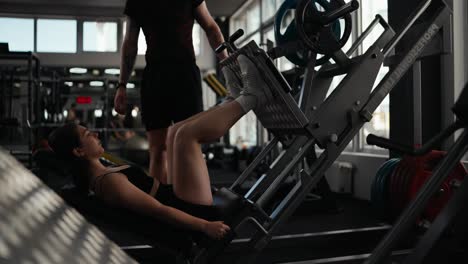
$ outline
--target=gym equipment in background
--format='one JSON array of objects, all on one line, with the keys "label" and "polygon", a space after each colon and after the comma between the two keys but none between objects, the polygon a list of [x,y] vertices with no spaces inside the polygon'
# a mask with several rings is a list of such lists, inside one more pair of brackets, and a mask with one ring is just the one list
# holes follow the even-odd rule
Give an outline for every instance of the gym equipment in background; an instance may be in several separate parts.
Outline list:
[{"label": "gym equipment in background", "polygon": [[[274,30],[276,43],[277,47],[296,45],[295,52],[289,52],[284,56],[291,62],[299,66],[306,67],[309,60],[307,47],[301,49],[298,45],[303,44],[298,39],[306,35],[299,35],[297,27],[299,26],[301,31],[305,31],[302,27],[301,20],[310,18],[315,16],[316,17],[321,16],[321,11],[318,9],[323,9],[325,11],[337,8],[332,6],[338,2],[332,1],[331,3],[326,0],[313,0],[308,2],[295,0],[286,0],[280,6],[275,16]],[[341,28],[339,20],[336,20],[325,28],[326,34],[332,34],[335,39],[341,39]],[[301,5],[310,6],[309,9],[315,9],[305,11],[305,9],[296,11],[297,6],[299,1]],[[292,12],[296,10],[295,14],[302,16],[299,21],[291,17]],[[281,32],[286,20],[290,20],[290,23],[286,26],[284,32]],[[323,57],[321,61],[328,61],[329,57]],[[345,43],[349,37],[348,33],[347,39],[343,39]],[[343,5],[344,1],[337,4]],[[347,23],[348,28],[352,26]],[[348,23],[351,21],[347,18]]]},{"label": "gym equipment in background", "polygon": [[228,92],[226,88],[221,84],[214,73],[209,73],[204,76],[203,79],[205,82],[212,90],[218,97],[224,97],[226,96]]},{"label": "gym equipment in background", "polygon": [[[342,0],[286,0],[280,7],[275,17],[275,22],[274,27],[275,33],[276,47],[268,51],[269,56],[273,59],[284,56],[293,63],[301,67],[306,67],[312,58],[315,60],[315,65],[321,65],[329,61],[331,57],[341,56],[337,52],[345,45],[351,34],[352,24],[350,13],[359,7],[358,1],[352,1],[347,4]],[[290,13],[293,8],[295,12],[295,16],[286,28],[284,33],[281,32],[282,25]],[[343,21],[342,25],[339,23]]]},{"label": "gym equipment in background", "polygon": [[[383,219],[391,221],[395,220],[402,212],[419,191],[423,185],[432,174],[435,167],[445,156],[446,152],[434,150],[422,156],[414,157],[406,155],[402,158],[392,159],[384,163],[379,169],[374,179],[371,190],[371,201],[375,209]],[[421,225],[432,222],[447,203],[461,183],[464,179],[466,172],[460,161],[442,184],[438,192],[432,197],[424,211],[417,222]]]},{"label": "gym equipment in background", "polygon": [[[468,150],[468,125],[466,117],[468,110],[468,83],[452,108],[457,120],[430,140],[420,148],[415,150],[392,141],[372,135],[367,136],[367,143],[414,156],[418,159],[413,182],[410,187],[410,195],[411,202],[396,221],[392,229],[379,244],[373,252],[367,263],[382,263],[399,241],[423,214],[434,220],[412,253],[407,257],[403,263],[421,263],[432,258],[428,256],[440,240],[444,232],[456,221],[467,222],[466,201],[468,197],[468,185],[466,181],[466,171],[459,162]],[[429,152],[432,148],[461,128],[462,132],[446,153],[438,152]],[[463,232],[457,231],[462,235],[467,233],[465,226]],[[459,264],[467,261],[468,257],[464,256],[465,261],[459,260]],[[431,200],[435,205],[427,207]]]},{"label": "gym equipment in background", "polygon": [[[298,103],[290,94],[291,88],[273,64],[272,59],[285,55],[284,50],[278,49],[267,53],[258,47],[254,40],[241,48],[236,47],[234,41],[242,35],[241,31],[236,32],[216,50],[219,52],[227,48],[231,55],[220,63],[226,67],[234,64],[238,56],[242,54],[252,61],[259,71],[258,78],[262,78],[268,86],[268,92],[272,94],[267,104],[254,111],[260,122],[274,137],[265,148],[229,189],[234,195],[245,201],[245,206],[236,215],[231,227],[233,231],[244,228],[247,223],[255,228],[249,239],[248,254],[243,254],[237,263],[251,263],[272,238],[272,234],[287,220],[304,199],[323,177],[325,172],[334,162],[365,123],[371,120],[373,112],[422,52],[425,47],[443,26],[451,14],[451,10],[444,1],[427,0],[420,4],[403,25],[402,29],[397,33],[378,15],[370,25],[345,54],[340,48],[341,43],[333,38],[317,39],[318,43],[314,43],[315,36],[335,20],[348,15],[357,8],[357,2],[353,1],[324,12],[316,22],[306,14],[315,12],[307,0],[303,0],[295,10],[301,14],[295,18],[302,31],[300,40],[304,47],[308,47],[310,55],[304,75],[303,87]],[[405,47],[395,64],[373,90],[375,80],[385,58],[389,56],[394,48],[422,14],[430,18],[429,24],[424,24],[415,36],[415,41]],[[268,171],[245,193],[238,193],[239,188],[249,177],[252,171],[279,142],[283,147],[282,153],[271,164]],[[298,167],[302,168],[299,177],[280,203],[271,211],[266,212],[263,207],[269,204],[284,182]],[[226,237],[223,242],[200,250],[196,263],[207,261],[216,262],[216,258],[225,248],[233,237]],[[371,46],[361,55],[349,58],[377,24],[383,27],[383,32]],[[318,54],[323,54],[331,57],[335,63],[323,64],[319,71],[315,70]],[[327,98],[327,93],[334,75],[346,75]],[[322,47],[329,40],[336,41],[329,49]],[[303,167],[303,159],[309,157],[307,163]],[[316,147],[324,150],[317,153]]]}]

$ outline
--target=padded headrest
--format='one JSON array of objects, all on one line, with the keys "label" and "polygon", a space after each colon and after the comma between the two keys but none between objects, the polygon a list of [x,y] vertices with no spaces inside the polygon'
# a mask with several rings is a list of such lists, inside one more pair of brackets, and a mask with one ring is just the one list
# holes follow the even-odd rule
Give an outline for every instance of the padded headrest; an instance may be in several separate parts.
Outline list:
[{"label": "padded headrest", "polygon": [[44,168],[51,169],[55,171],[60,172],[65,174],[69,174],[69,170],[66,162],[65,162],[56,155],[56,153],[49,149],[39,149],[33,154],[33,158],[37,163],[40,168]]},{"label": "padded headrest", "polygon": [[[68,163],[59,157],[55,152],[50,149],[39,149],[33,153],[33,158],[34,160],[40,168],[52,170],[57,173],[62,173],[65,175],[70,175],[69,171],[70,167]],[[103,158],[99,160],[106,166],[116,165],[115,163]]]},{"label": "padded headrest", "polygon": [[34,173],[50,188],[57,192],[65,186],[73,185],[73,178],[69,170],[67,165],[64,161],[59,159],[55,153],[51,150],[47,149],[39,149],[33,153],[33,158],[36,163],[37,167],[33,169]]}]

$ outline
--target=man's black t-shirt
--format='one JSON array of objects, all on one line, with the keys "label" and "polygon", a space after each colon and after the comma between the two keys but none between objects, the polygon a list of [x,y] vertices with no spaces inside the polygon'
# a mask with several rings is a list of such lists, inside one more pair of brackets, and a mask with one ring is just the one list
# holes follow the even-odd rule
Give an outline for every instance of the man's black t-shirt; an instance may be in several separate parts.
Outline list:
[{"label": "man's black t-shirt", "polygon": [[194,21],[194,16],[195,8],[205,0],[127,0],[124,13],[136,21],[143,30],[146,40],[147,45],[146,58],[147,64],[157,63],[163,60],[195,60],[192,38],[192,32]]}]

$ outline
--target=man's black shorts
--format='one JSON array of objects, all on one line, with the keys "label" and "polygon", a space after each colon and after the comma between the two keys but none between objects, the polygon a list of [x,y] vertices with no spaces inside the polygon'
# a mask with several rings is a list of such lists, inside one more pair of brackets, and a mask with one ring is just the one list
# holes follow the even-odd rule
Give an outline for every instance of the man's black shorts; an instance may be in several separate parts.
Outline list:
[{"label": "man's black shorts", "polygon": [[142,119],[147,131],[169,127],[172,124],[183,120],[203,110],[200,70],[194,61],[192,62],[181,62],[161,63],[161,65],[151,66],[147,65],[144,71],[142,82],[141,97]]}]

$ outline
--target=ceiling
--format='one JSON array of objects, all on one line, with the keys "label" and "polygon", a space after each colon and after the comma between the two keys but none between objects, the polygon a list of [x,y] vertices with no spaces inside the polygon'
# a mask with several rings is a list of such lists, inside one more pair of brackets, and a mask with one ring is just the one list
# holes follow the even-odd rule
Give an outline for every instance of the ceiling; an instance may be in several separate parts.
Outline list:
[{"label": "ceiling", "polygon": [[[60,16],[81,16],[104,17],[117,17],[122,15],[123,9],[125,4],[125,0],[0,0],[0,13],[7,14],[45,15]],[[205,0],[212,16],[216,17],[229,16],[247,0]],[[152,0],[155,1],[162,1],[160,0]]]}]

